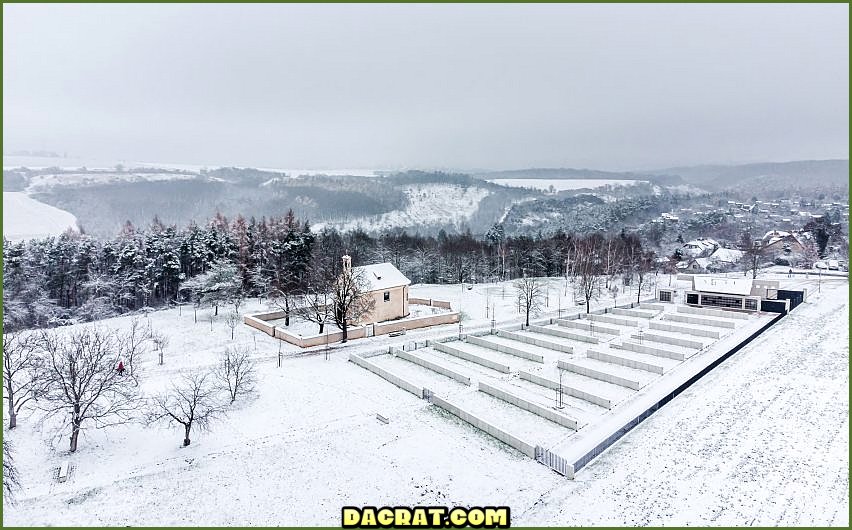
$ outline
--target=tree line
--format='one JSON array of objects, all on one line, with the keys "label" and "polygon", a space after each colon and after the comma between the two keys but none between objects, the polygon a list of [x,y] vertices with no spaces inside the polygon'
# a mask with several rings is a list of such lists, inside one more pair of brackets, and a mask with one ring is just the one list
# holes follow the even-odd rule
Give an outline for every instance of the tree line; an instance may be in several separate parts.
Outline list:
[{"label": "tree line", "polygon": [[[412,235],[402,230],[390,231],[375,237],[359,230],[342,233],[330,227],[316,233],[291,211],[283,216],[257,219],[239,216],[230,220],[219,214],[205,225],[192,223],[182,229],[156,220],[142,229],[127,223],[116,237],[102,239],[70,231],[58,236],[21,242],[4,241],[3,288],[5,330],[55,326],[82,321],[92,321],[146,308],[181,303],[213,307],[216,314],[222,304],[233,304],[235,313],[246,296],[268,297],[289,314],[299,306],[304,316],[320,325],[329,320],[326,308],[342,270],[342,255],[351,255],[353,266],[390,261],[414,283],[454,283],[510,280],[527,276],[556,276],[576,273],[581,254],[592,257],[587,269],[605,277],[605,288],[616,275],[636,272],[637,263],[650,261],[637,234],[573,234],[560,231],[550,234],[507,236],[501,224],[495,224],[482,238],[467,233],[451,234],[441,231],[435,236]],[[350,305],[364,305],[356,298]],[[344,291],[352,287],[336,286]]]}]

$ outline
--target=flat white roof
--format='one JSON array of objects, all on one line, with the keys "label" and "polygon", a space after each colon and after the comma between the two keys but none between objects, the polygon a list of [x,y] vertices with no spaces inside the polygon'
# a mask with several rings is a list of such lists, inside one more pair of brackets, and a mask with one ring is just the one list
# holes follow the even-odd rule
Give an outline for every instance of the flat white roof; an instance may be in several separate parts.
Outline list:
[{"label": "flat white roof", "polygon": [[741,295],[750,295],[752,286],[752,279],[744,278],[725,278],[706,276],[693,276],[693,290],[702,292]]},{"label": "flat white roof", "polygon": [[409,279],[402,274],[392,263],[384,263],[353,267],[353,271],[360,271],[363,277],[369,284],[369,290],[374,291],[407,285],[411,283]]}]

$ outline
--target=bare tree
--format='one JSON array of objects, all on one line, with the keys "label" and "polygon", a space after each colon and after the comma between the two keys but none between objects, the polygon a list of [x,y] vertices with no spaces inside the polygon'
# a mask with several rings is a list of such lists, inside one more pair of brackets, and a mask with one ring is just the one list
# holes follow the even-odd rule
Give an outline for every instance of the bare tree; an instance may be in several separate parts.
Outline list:
[{"label": "bare tree", "polygon": [[[150,342],[158,345],[152,332],[149,327],[144,326],[139,318],[133,318],[129,331],[123,335],[119,335],[119,339],[122,343],[121,348],[124,353],[125,359],[125,367],[127,374],[135,379],[137,376],[138,366],[138,362],[146,350],[146,346]],[[168,341],[167,336],[164,340]]]},{"label": "bare tree", "polygon": [[8,440],[4,439],[3,444],[3,489],[5,501],[12,501],[15,493],[20,487],[20,478],[11,453],[11,444]]},{"label": "bare tree", "polygon": [[744,253],[741,259],[741,262],[746,272],[751,272],[752,279],[756,279],[761,263],[764,257],[764,253],[759,243],[753,241],[749,232],[744,232],[741,237],[740,242],[740,248]]},{"label": "bare tree", "polygon": [[637,303],[640,302],[642,288],[648,285],[648,275],[655,270],[656,265],[654,252],[648,251],[644,251],[638,243],[628,247],[626,253],[625,258],[627,262],[629,272],[637,277]]},{"label": "bare tree", "polygon": [[148,424],[163,422],[170,424],[178,424],[184,427],[183,447],[191,444],[190,436],[193,426],[203,430],[209,430],[213,421],[224,413],[223,405],[218,396],[218,389],[214,383],[214,378],[212,372],[187,374],[181,377],[177,382],[173,382],[168,393],[159,395],[151,399],[148,415]]},{"label": "bare tree", "polygon": [[610,286],[610,282],[613,281],[619,272],[619,266],[622,260],[622,249],[615,238],[608,238],[604,244],[603,253],[603,262],[605,277],[605,287],[607,290]]},{"label": "bare tree", "polygon": [[290,318],[295,309],[297,300],[296,287],[298,284],[298,277],[292,271],[285,269],[276,269],[268,297],[272,304],[284,311],[285,327],[290,326]]},{"label": "bare tree", "polygon": [[231,332],[231,340],[235,339],[234,338],[235,330],[240,323],[240,317],[238,313],[234,312],[230,312],[226,318],[226,325],[230,328]]},{"label": "bare tree", "polygon": [[162,332],[154,332],[150,334],[150,340],[153,342],[158,353],[158,364],[163,366],[164,360],[164,350],[169,344],[170,340],[168,335]]},{"label": "bare tree", "polygon": [[361,272],[345,268],[335,281],[332,292],[333,316],[336,324],[342,331],[342,342],[347,342],[348,336],[348,327],[350,323],[359,321],[365,316],[372,312],[375,306],[375,300],[368,292],[368,283]]},{"label": "bare tree", "polygon": [[590,301],[599,294],[604,282],[601,273],[601,261],[599,257],[600,246],[598,238],[591,236],[581,239],[575,239],[572,255],[572,267],[573,283],[585,302],[586,312],[590,313]]},{"label": "bare tree", "polygon": [[308,272],[306,291],[303,297],[303,302],[297,311],[300,317],[308,321],[318,324],[320,334],[323,333],[325,324],[333,318],[334,309],[332,291],[335,280],[331,268],[322,263],[316,262]]},{"label": "bare tree", "polygon": [[126,342],[118,333],[98,328],[86,328],[62,334],[52,331],[42,332],[38,338],[38,346],[45,358],[47,383],[45,392],[44,407],[48,414],[67,414],[70,421],[70,452],[76,452],[80,432],[86,424],[92,423],[98,428],[125,423],[131,419],[139,404],[138,386],[136,381],[117,370],[118,363],[128,360],[124,349]]},{"label": "bare tree", "polygon": [[538,278],[525,276],[514,281],[513,284],[517,292],[517,296],[520,307],[525,311],[525,322],[528,327],[530,324],[530,313],[536,314],[540,311],[543,301],[544,296],[542,283]]},{"label": "bare tree", "polygon": [[245,347],[226,348],[215,370],[214,375],[221,385],[228,393],[231,404],[241,395],[250,395],[255,391],[256,377],[255,364],[250,355],[250,350]]},{"label": "bare tree", "polygon": [[17,415],[26,404],[33,399],[38,398],[44,391],[46,380],[43,363],[32,338],[23,336],[19,333],[3,334],[3,389],[9,415],[9,429],[14,429],[17,424]]}]

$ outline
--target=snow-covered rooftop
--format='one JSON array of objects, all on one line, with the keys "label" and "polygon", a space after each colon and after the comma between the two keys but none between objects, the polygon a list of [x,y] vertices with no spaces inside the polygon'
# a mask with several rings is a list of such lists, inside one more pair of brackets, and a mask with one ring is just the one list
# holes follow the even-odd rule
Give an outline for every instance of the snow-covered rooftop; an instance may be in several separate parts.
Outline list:
[{"label": "snow-covered rooftop", "polygon": [[765,240],[772,238],[780,238],[789,236],[791,232],[776,230],[771,230],[764,235],[762,239]]},{"label": "snow-covered rooftop", "polygon": [[353,271],[360,271],[364,279],[369,282],[369,290],[373,291],[392,288],[411,284],[410,280],[406,277],[392,264],[388,262],[384,263],[353,267]]},{"label": "snow-covered rooftop", "polygon": [[705,276],[695,276],[693,279],[693,290],[698,291],[712,293],[743,295],[750,295],[752,286],[752,279],[744,278],[734,279],[736,278],[725,278]]},{"label": "snow-covered rooftop", "polygon": [[712,254],[710,258],[714,261],[719,262],[731,263],[735,263],[739,262],[743,255],[743,252],[735,249],[719,248]]}]

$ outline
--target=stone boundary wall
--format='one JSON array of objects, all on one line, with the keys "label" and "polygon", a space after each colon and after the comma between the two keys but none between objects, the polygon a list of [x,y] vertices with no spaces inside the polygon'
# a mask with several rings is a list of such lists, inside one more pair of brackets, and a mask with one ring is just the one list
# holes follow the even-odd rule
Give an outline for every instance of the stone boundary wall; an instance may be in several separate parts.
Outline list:
[{"label": "stone boundary wall", "polygon": [[249,326],[259,330],[271,336],[274,336],[274,326],[268,324],[263,320],[252,315],[244,315],[243,319],[245,324]]},{"label": "stone boundary wall", "polygon": [[558,368],[591,378],[621,386],[634,390],[640,390],[643,385],[638,381],[629,379],[624,377],[575,364],[576,363],[561,361],[556,362]]},{"label": "stone boundary wall", "polygon": [[574,320],[558,319],[554,322],[560,326],[592,332],[591,331],[612,335],[621,335],[621,329],[611,328],[601,325],[594,325],[590,322],[585,320]]},{"label": "stone boundary wall", "polygon": [[683,314],[668,314],[664,316],[664,320],[675,322],[707,326],[721,328],[732,329],[736,329],[736,323],[729,320],[719,320]]},{"label": "stone boundary wall", "polygon": [[649,363],[615,355],[610,353],[600,352],[593,350],[587,350],[587,356],[588,358],[632,368],[659,374],[663,374],[665,370],[662,366],[656,365]]},{"label": "stone boundary wall", "polygon": [[546,407],[539,405],[519,396],[480,381],[478,386],[480,391],[522,409],[565,427],[575,430],[579,429],[577,419],[571,418]]},{"label": "stone boundary wall", "polygon": [[422,399],[424,394],[424,389],[394,374],[355,354],[350,354],[349,360],[355,364],[372,372],[402,389],[407,391]]},{"label": "stone boundary wall", "polygon": [[379,323],[374,324],[374,335],[381,335],[404,330],[410,330],[439,325],[455,323],[459,322],[461,315],[457,312],[434,315],[430,315],[402,320]]},{"label": "stone boundary wall", "polygon": [[441,365],[420,357],[396,348],[391,348],[391,353],[395,356],[455,380],[469,386],[471,385],[470,378]]},{"label": "stone boundary wall", "polygon": [[638,321],[624,319],[608,315],[601,315],[589,314],[585,316],[589,321],[603,322],[618,325],[637,327],[639,325]]},{"label": "stone boundary wall", "polygon": [[[271,325],[266,321],[281,319],[286,315],[284,310],[243,316],[244,323],[269,335],[302,348],[317,346],[341,341],[343,337],[342,330],[314,335],[300,335],[292,333],[284,328]],[[460,313],[456,312],[446,313],[373,324],[373,334],[376,336],[404,330],[410,330],[460,322]],[[366,325],[348,327],[348,339],[366,338]],[[449,308],[449,302],[433,301],[433,307]]]},{"label": "stone boundary wall", "polygon": [[660,348],[631,342],[622,342],[621,344],[611,343],[611,347],[618,349],[622,349],[638,353],[642,353],[659,357],[682,361],[687,357],[682,353],[678,352],[674,352]]},{"label": "stone boundary wall", "polygon": [[538,346],[566,353],[573,353],[573,348],[569,345],[559,343],[540,339],[519,333],[510,332],[498,329],[497,336],[502,337],[524,343]]},{"label": "stone boundary wall", "polygon": [[744,320],[748,320],[751,316],[747,313],[743,313],[732,310],[729,311],[717,309],[711,309],[688,306],[678,306],[676,310],[679,313],[684,313],[717,317],[724,318],[728,318]]},{"label": "stone boundary wall", "polygon": [[649,325],[651,329],[662,331],[676,332],[691,335],[716,339],[720,339],[720,332],[715,330],[710,330],[702,329],[656,321],[651,321]]},{"label": "stone boundary wall", "polygon": [[644,309],[658,311],[664,311],[665,307],[661,304],[649,303],[640,303],[640,306],[639,304],[640,309]]},{"label": "stone boundary wall", "polygon": [[[609,409],[613,408],[613,402],[606,398],[584,391],[563,383],[561,386],[563,393],[568,395],[600,406]],[[525,380],[543,387],[558,391],[560,387],[560,383],[556,381],[524,371],[520,371],[519,374],[520,379]]]},{"label": "stone boundary wall", "polygon": [[[646,341],[674,345],[699,350],[704,347],[703,342],[692,340],[676,337],[672,337],[665,335],[656,334],[648,332],[643,332],[642,339]],[[639,334],[637,333],[633,333],[630,338],[639,339]]]},{"label": "stone boundary wall", "polygon": [[441,308],[447,309],[451,309],[451,305],[449,301],[445,301],[412,297],[408,297],[409,304],[419,305],[423,305]]},{"label": "stone boundary wall", "polygon": [[526,327],[528,331],[559,337],[593,344],[597,344],[599,342],[597,338],[566,330],[555,328],[551,328],[540,326],[531,325]]},{"label": "stone boundary wall", "polygon": [[544,356],[537,354],[528,352],[524,350],[510,346],[489,341],[485,338],[473,336],[467,336],[466,341],[472,344],[495,350],[502,353],[515,356],[540,363],[544,363]]},{"label": "stone boundary wall", "polygon": [[431,398],[432,404],[444,410],[475,427],[533,459],[536,457],[535,450],[535,445],[524,441],[518,437],[511,434],[470,413],[438,396],[434,394]]},{"label": "stone boundary wall", "polygon": [[610,311],[611,314],[620,316],[624,316],[649,319],[653,318],[656,314],[637,310],[616,308],[612,308]]},{"label": "stone boundary wall", "polygon": [[457,348],[444,343],[436,342],[430,342],[429,345],[435,349],[442,352],[480,365],[497,371],[503,373],[510,373],[511,370],[509,366],[494,361],[472,353],[466,352]]}]

